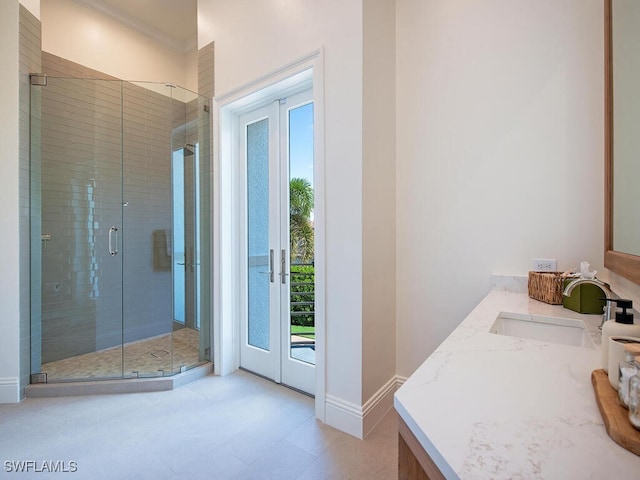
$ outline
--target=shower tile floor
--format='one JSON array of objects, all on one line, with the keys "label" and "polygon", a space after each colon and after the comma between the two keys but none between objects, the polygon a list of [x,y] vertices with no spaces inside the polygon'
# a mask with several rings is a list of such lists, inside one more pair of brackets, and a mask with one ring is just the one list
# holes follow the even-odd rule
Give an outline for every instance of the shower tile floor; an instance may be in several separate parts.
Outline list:
[{"label": "shower tile floor", "polygon": [[[0,478],[39,479],[117,480],[121,479],[152,480],[174,479],[195,480],[391,480],[397,478],[397,414],[390,410],[365,440],[359,440],[314,419],[314,399],[242,371],[222,377],[209,375],[174,390],[160,392],[39,398],[28,398],[18,404],[0,405]],[[47,462],[76,462],[77,471],[73,473],[8,473],[2,468],[22,461]]]},{"label": "shower tile floor", "polygon": [[201,363],[199,357],[199,331],[188,328],[183,328],[168,334],[128,343],[124,345],[124,359],[122,346],[114,347],[65,359],[42,364],[41,371],[47,374],[48,381],[78,380],[89,379],[128,378],[138,376],[155,376],[170,375],[179,372],[181,366],[191,367]]}]

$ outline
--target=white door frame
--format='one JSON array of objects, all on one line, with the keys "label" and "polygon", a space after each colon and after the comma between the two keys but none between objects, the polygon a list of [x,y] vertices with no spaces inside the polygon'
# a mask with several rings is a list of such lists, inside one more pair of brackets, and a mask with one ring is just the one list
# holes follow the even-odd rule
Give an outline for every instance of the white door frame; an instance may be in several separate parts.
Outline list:
[{"label": "white door frame", "polygon": [[237,164],[237,118],[240,114],[268,101],[311,87],[313,91],[314,113],[314,197],[315,257],[315,320],[316,376],[315,417],[325,421],[326,363],[325,307],[326,277],[325,248],[324,119],[323,51],[320,49],[280,69],[237,89],[214,98],[213,118],[214,130],[213,140],[214,152],[213,185],[214,190],[213,255],[213,336],[214,370],[217,375],[225,375],[234,371],[239,367],[239,332],[240,310],[239,294],[240,290],[239,275],[241,256],[239,245],[239,226],[242,217],[236,201],[238,185]]}]

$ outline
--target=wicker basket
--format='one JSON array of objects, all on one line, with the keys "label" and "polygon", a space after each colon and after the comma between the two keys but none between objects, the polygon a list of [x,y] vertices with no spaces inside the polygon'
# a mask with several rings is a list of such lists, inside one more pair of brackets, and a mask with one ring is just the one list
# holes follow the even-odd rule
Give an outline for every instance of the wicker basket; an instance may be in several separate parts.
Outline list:
[{"label": "wicker basket", "polygon": [[563,304],[563,285],[564,277],[561,272],[536,272],[530,271],[528,277],[528,293],[530,297],[549,304],[558,305]]}]

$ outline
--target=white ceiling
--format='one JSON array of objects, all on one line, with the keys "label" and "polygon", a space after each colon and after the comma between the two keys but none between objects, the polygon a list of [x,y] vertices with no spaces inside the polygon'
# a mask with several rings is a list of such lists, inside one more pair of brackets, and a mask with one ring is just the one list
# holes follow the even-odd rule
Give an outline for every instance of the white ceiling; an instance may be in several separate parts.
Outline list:
[{"label": "white ceiling", "polygon": [[196,48],[197,36],[197,0],[77,0],[89,7],[111,16],[120,21],[160,40],[179,50],[186,51]]}]

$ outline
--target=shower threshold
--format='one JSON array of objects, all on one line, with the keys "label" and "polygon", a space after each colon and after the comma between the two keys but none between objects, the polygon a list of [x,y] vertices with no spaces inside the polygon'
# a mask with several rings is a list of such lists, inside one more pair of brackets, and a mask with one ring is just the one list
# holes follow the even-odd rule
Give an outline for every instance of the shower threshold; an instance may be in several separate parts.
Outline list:
[{"label": "shower threshold", "polygon": [[138,378],[90,381],[79,381],[52,383],[32,384],[25,387],[25,394],[27,398],[35,398],[69,396],[105,394],[135,393],[165,391],[172,390],[213,373],[213,365],[210,361],[202,364],[178,374],[164,377]]}]

